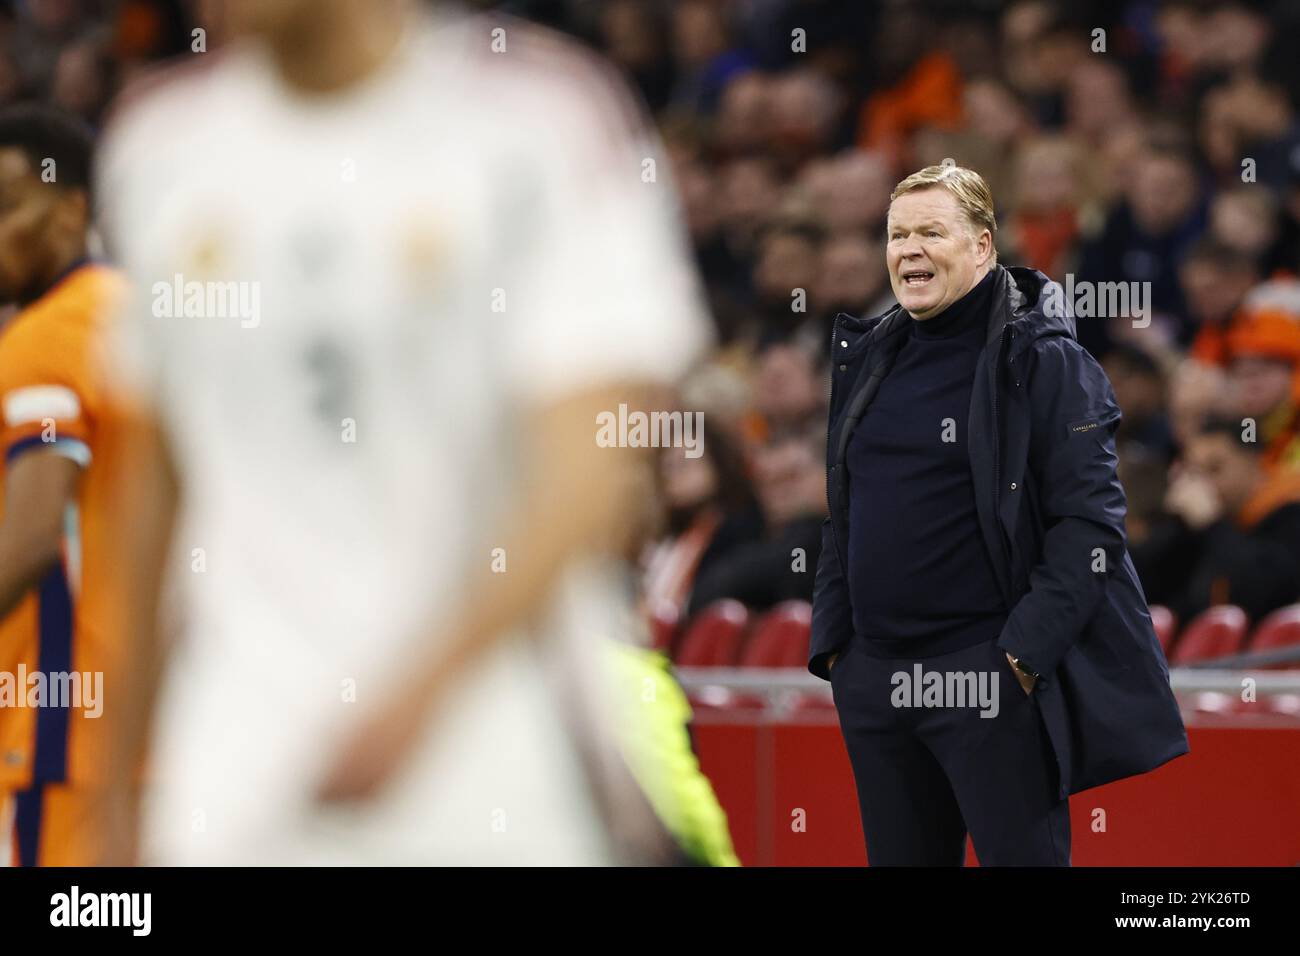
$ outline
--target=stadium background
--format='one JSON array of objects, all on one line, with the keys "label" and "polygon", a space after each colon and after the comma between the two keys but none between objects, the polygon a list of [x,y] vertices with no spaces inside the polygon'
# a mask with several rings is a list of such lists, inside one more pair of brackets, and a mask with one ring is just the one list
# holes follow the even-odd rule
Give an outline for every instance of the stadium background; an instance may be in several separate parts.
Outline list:
[{"label": "stadium background", "polygon": [[[1300,2],[839,2],[812,0],[552,0],[485,5],[572,33],[612,59],[640,92],[664,139],[719,339],[715,354],[683,385],[683,406],[706,411],[705,455],[663,454],[661,532],[644,554],[644,600],[656,640],[673,654],[696,705],[695,740],[746,863],[855,863],[864,860],[849,769],[825,687],[800,671],[823,513],[827,335],[836,312],[870,316],[892,304],[881,241],[890,188],[909,171],[950,157],[986,176],[998,203],[1000,261],[1033,266],[1058,279],[1150,283],[1152,323],[1141,329],[1123,317],[1079,322],[1080,339],[1107,367],[1125,415],[1118,442],[1129,505],[1129,542],[1166,643],[1192,740],[1192,755],[1152,775],[1074,797],[1076,863],[1293,864],[1300,862],[1300,610],[1300,426],[1300,103]],[[13,0],[0,5],[0,102],[40,97],[101,125],[113,94],[144,67],[191,53],[194,27],[203,26],[208,51],[222,43],[221,3],[216,0]],[[1207,418],[1256,420],[1263,468],[1275,493],[1242,509],[1216,502],[1213,483],[1186,464],[1185,448]],[[1242,703],[1230,655],[1278,648],[1260,669],[1259,701]]]}]

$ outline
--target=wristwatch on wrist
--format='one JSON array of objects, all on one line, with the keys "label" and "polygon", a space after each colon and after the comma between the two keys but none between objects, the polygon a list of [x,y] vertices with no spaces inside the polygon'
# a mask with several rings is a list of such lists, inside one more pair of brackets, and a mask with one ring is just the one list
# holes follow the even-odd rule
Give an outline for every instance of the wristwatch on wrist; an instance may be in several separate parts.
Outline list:
[{"label": "wristwatch on wrist", "polygon": [[1027,676],[1035,680],[1039,679],[1041,675],[1028,667],[1020,658],[1012,657],[1012,662],[1017,669]]}]

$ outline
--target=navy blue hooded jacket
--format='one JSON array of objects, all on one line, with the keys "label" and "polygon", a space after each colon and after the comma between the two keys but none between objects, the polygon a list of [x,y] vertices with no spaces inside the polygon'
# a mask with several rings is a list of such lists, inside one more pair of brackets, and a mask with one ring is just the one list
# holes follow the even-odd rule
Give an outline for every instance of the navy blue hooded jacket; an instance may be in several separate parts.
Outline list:
[{"label": "navy blue hooded jacket", "polygon": [[[995,266],[995,287],[984,348],[977,362],[969,412],[968,447],[980,527],[1009,616],[997,644],[1042,676],[1034,690],[1058,762],[1061,797],[1149,770],[1189,751],[1187,738],[1141,586],[1127,551],[1124,527],[1126,500],[1118,478],[1114,436],[1121,414],[1102,368],[1077,342],[1074,321],[1060,286],[1035,270]],[[826,680],[828,656],[846,648],[852,636],[852,598],[846,580],[849,502],[845,461],[851,435],[891,365],[913,320],[899,307],[865,322],[842,314],[835,321],[832,339],[832,379],[827,456],[829,510],[816,577],[809,671]]]}]

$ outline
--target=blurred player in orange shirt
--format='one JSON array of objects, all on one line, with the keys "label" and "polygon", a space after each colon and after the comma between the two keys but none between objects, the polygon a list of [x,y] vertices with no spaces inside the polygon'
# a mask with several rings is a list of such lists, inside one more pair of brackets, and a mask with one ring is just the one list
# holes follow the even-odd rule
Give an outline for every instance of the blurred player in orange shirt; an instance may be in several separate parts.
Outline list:
[{"label": "blurred player in orange shirt", "polygon": [[0,797],[12,826],[12,859],[18,865],[83,865],[94,860],[95,782],[103,778],[105,676],[111,669],[104,622],[105,470],[101,453],[107,418],[97,362],[102,318],[121,281],[114,272],[89,260],[91,134],[87,128],[49,108],[24,105],[0,110],[0,299],[19,308],[0,330],[0,437],[4,454],[0,531]]}]

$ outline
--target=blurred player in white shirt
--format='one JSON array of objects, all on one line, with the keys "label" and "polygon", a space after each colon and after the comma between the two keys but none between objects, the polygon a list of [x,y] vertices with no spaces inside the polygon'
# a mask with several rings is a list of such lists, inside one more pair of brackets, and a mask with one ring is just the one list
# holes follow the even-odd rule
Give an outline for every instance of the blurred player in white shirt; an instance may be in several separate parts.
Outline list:
[{"label": "blurred player in white shirt", "polygon": [[[617,534],[638,451],[597,447],[595,416],[678,378],[707,342],[706,326],[684,255],[666,170],[637,112],[589,55],[521,23],[392,0],[230,0],[231,43],[123,98],[107,136],[99,180],[110,247],[136,285],[138,301],[125,321],[121,376],[142,411],[124,516],[133,593],[127,625],[140,634],[141,686],[125,722],[123,764],[152,728],[141,860],[164,863],[599,863],[613,860],[566,722],[601,749],[601,713],[573,704],[599,677],[587,644],[620,615],[593,563]],[[181,627],[173,649],[155,631],[160,594],[174,591]]]}]

